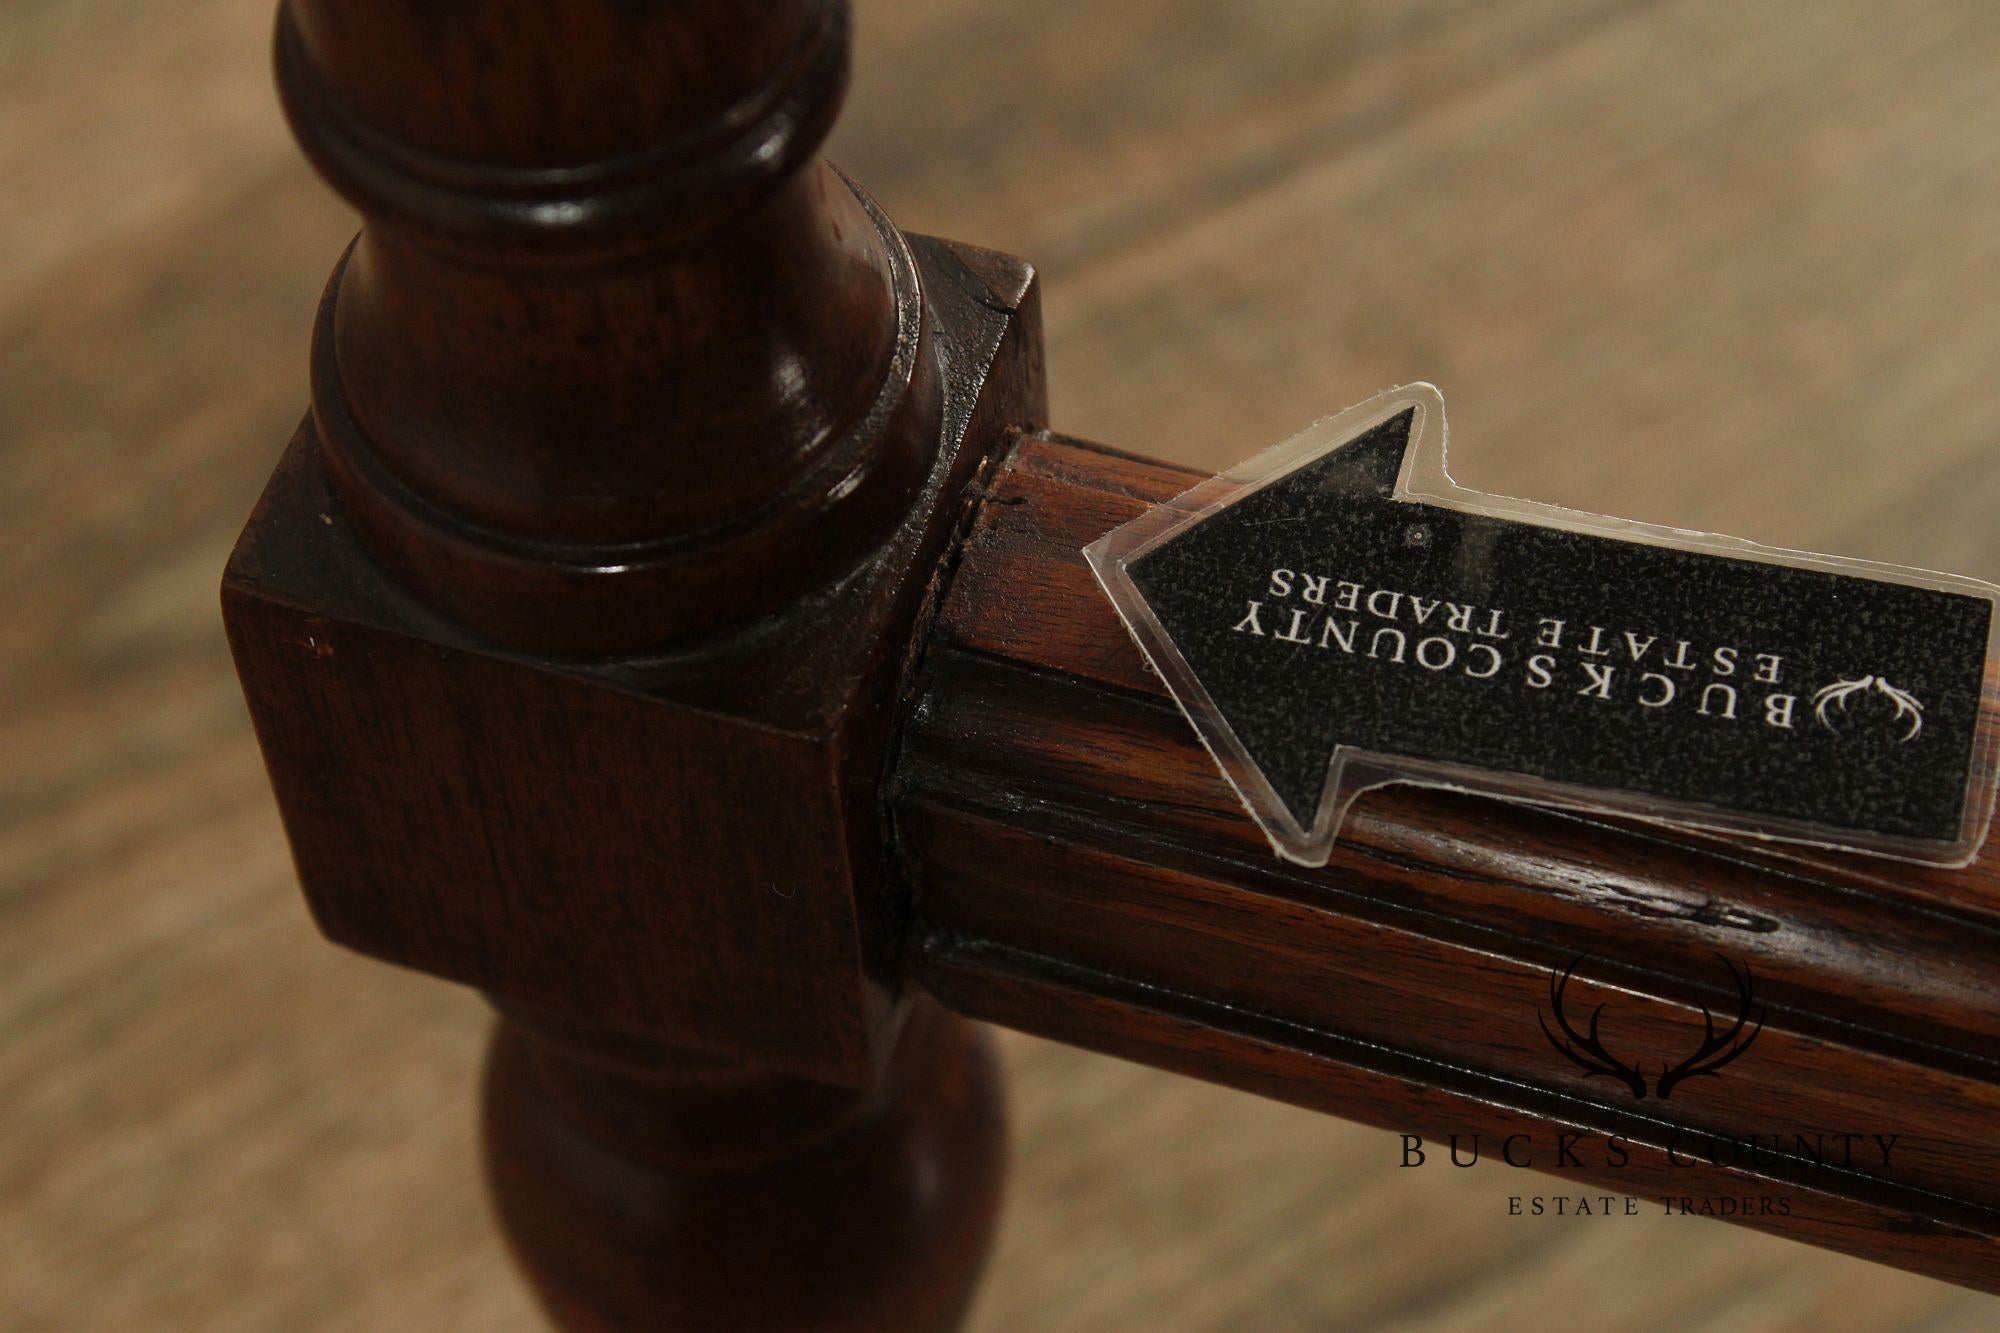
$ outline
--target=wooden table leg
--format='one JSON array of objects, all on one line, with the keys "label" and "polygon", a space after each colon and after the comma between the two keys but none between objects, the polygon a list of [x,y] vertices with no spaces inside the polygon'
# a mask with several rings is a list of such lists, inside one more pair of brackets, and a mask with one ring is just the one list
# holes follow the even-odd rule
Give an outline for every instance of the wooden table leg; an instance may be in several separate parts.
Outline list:
[{"label": "wooden table leg", "polygon": [[[314,346],[313,407],[230,562],[224,616],[309,905],[331,939],[483,990],[503,1009],[488,1082],[488,1157],[505,1227],[552,1313],[572,1327],[939,1329],[959,1317],[990,1230],[1001,1160],[992,1069],[972,1029],[917,999],[1318,1108],[1427,1134],[1595,1136],[1605,1155],[1570,1178],[1637,1195],[1755,1199],[1739,1221],[1992,1290],[2000,1251],[1998,853],[1950,873],[1432,793],[1371,795],[1324,868],[1278,864],[1097,589],[1081,548],[1197,478],[1046,434],[1034,274],[1016,259],[901,232],[816,154],[844,88],[847,8],[842,2],[285,0],[278,30],[279,85],[306,151],[368,219],[328,292]],[[1596,1083],[1541,1024],[1540,996],[1588,956],[1592,989],[1655,1070],[1707,1042],[1717,1003],[1758,1001],[1756,1058],[1685,1091]],[[1824,1142],[1877,1143],[1880,1164],[1832,1159]]]},{"label": "wooden table leg", "polygon": [[656,4],[284,0],[277,25],[277,81],[302,146],[366,220],[329,286],[314,339],[312,409],[251,520],[224,580],[224,617],[309,905],[328,936],[361,951],[475,986],[502,1008],[488,1079],[488,1160],[504,1226],[551,1313],[569,1327],[946,1329],[961,1315],[989,1239],[1004,1157],[995,1070],[976,1028],[915,998],[900,970],[907,889],[894,872],[880,793],[912,644],[974,476],[1006,440],[1043,421],[1035,278],[1019,260],[902,232],[817,154],[847,83],[847,6],[837,0]]},{"label": "wooden table leg", "polygon": [[973,1023],[928,1004],[913,1014],[887,1067],[868,1090],[843,1089],[635,1042],[588,1047],[569,1034],[504,1016],[494,1028],[484,1088],[485,1166],[503,1228],[546,1308],[564,1328],[942,1330],[957,1326],[987,1252],[1001,1189],[1005,1151],[1002,1105],[990,1037]]}]

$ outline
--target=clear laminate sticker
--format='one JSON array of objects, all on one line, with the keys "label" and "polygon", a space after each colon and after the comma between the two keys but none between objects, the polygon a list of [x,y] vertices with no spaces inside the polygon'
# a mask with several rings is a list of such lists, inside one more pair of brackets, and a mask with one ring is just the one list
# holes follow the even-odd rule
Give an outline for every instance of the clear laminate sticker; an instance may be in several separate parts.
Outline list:
[{"label": "clear laminate sticker", "polygon": [[1131,633],[1279,854],[1311,866],[1326,862],[1345,811],[1361,790],[1391,782],[1419,783],[1947,865],[1966,865],[1979,850],[1994,806],[1995,737],[1982,707],[2000,589],[1975,580],[1603,517],[1460,489],[1446,475],[1443,402],[1435,387],[1422,383],[1379,394],[1105,535],[1084,553]]}]

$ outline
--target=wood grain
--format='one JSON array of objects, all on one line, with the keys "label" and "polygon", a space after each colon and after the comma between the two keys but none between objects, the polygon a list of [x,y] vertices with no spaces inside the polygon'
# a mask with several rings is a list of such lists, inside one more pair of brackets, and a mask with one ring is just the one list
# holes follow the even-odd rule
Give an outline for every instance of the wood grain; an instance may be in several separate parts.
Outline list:
[{"label": "wood grain", "polygon": [[[946,1003],[974,1015],[1421,1136],[1529,1134],[1555,1178],[1644,1197],[1757,1196],[1756,1226],[1991,1290],[2000,1286],[2000,1067],[1999,852],[1954,875],[1903,868],[1863,891],[1843,871],[1863,858],[1801,858],[1738,841],[1409,787],[1364,793],[1323,868],[1278,862],[1098,591],[1080,555],[1083,542],[1184,491],[1199,475],[1057,439],[1028,438],[990,478],[929,638],[892,788],[898,845],[914,898],[915,972]],[[1756,977],[1757,1055],[1712,1081],[1668,1091],[1590,1082],[1543,1037],[1552,974],[1590,958],[1569,987],[1575,1014],[1609,1005],[1618,1048],[1676,1055],[1699,1047],[1711,1012],[1728,1024],[1739,998],[1717,954]],[[1775,1151],[1799,1136],[1894,1134],[1895,1155],[1816,1150],[1810,1166]],[[1558,1131],[1629,1144],[1630,1153],[1584,1150],[1565,1163],[1553,1147]],[[1676,1145],[1716,1133],[1732,1140],[1712,1169]],[[1755,1135],[1773,1150],[1753,1166],[1738,1143]]]},{"label": "wood grain", "polygon": [[[2000,122],[1991,89],[2000,18],[1984,1],[1454,5],[860,3],[856,91],[834,149],[903,224],[1024,253],[1043,266],[1056,418],[1068,429],[1213,469],[1385,384],[1424,375],[1448,393],[1462,484],[1759,539],[2000,578],[2000,326]],[[0,755],[0,1315],[21,1328],[492,1329],[536,1326],[483,1211],[469,1098],[486,1014],[470,996],[330,949],[306,922],[222,644],[212,587],[231,540],[302,405],[312,303],[353,222],[294,157],[268,85],[269,7],[246,0],[189,0],[171,22],[111,0],[69,0],[0,14],[0,175],[21,205],[0,216]],[[1989,1299],[1736,1229],[1650,1216],[1599,1222],[1505,1217],[1510,1172],[1397,1172],[1394,1136],[1026,1038],[1009,1040],[1018,1170],[975,1326],[986,1329],[1513,1327],[1580,1304],[1609,1328],[1985,1328]]]}]

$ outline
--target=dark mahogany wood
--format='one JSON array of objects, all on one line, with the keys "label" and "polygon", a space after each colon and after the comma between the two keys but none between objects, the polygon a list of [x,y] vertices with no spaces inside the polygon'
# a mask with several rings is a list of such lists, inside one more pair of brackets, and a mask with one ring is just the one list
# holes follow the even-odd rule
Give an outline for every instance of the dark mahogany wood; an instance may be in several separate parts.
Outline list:
[{"label": "dark mahogany wood", "polygon": [[279,9],[275,58],[286,111],[314,162],[370,219],[330,285],[313,364],[316,451],[359,539],[410,588],[482,636],[536,652],[596,653],[650,648],[772,613],[861,560],[914,506],[935,458],[941,407],[914,258],[900,234],[816,154],[846,85],[846,6],[802,0],[755,6],[512,2],[440,9],[421,0],[294,0]]},{"label": "dark mahogany wood", "polygon": [[[1080,556],[1084,544],[1200,479],[1181,470],[1052,437],[1021,443],[989,484],[931,635],[896,777],[897,842],[917,894],[912,967],[945,1003],[981,1017],[1426,1137],[1435,1156],[1445,1135],[1536,1133],[1547,1164],[1556,1131],[1626,1136],[1632,1160],[1612,1170],[1599,1160],[1559,1172],[1572,1181],[1641,1196],[1789,1197],[1792,1212],[1750,1218],[1768,1230],[2000,1291],[2000,855],[1958,872],[1812,855],[1437,792],[1394,787],[1364,796],[1325,869],[1278,861],[1131,642]],[[1551,972],[1589,954],[1570,991],[1576,1015],[1608,1001],[1607,1030],[1626,1053],[1693,1051],[1703,1035],[1700,1006],[1733,1015],[1734,983],[1716,953],[1750,968],[1767,1018],[1753,1050],[1719,1074],[1643,1100],[1561,1058],[1539,1029]],[[1890,1166],[1677,1165],[1710,1135],[1899,1134]]]},{"label": "dark mahogany wood", "polygon": [[[313,341],[312,406],[231,559],[222,594],[231,643],[310,909],[330,939],[482,989],[502,1008],[487,1097],[492,1182],[509,1234],[553,1312],[575,1326],[944,1328],[964,1306],[998,1199],[998,1104],[987,1060],[962,1019],[910,1017],[880,791],[900,683],[926,592],[965,512],[961,493],[1005,438],[1044,419],[1033,270],[1006,256],[901,232],[817,155],[846,85],[848,7],[833,0],[436,4],[426,0],[286,0],[275,36],[279,88],[301,144],[366,221],[328,286]],[[674,1142],[722,1120],[742,1142]]]},{"label": "dark mahogany wood", "polygon": [[[1789,1201],[1756,1226],[2000,1291],[2000,857],[1958,874],[1818,856],[1400,789],[1366,797],[1323,871],[1277,862],[1141,659],[1080,560],[1082,545],[1195,480],[1182,471],[1045,435],[1036,280],[1020,260],[903,232],[817,156],[845,83],[847,6],[835,2],[286,0],[275,40],[280,89],[300,142],[367,221],[329,285],[314,336],[311,408],[233,555],[222,592],[228,631],[309,906],[332,940],[484,990],[500,1009],[486,1083],[486,1158],[504,1229],[548,1307],[568,1327],[937,1329],[956,1322],[984,1254],[1000,1186],[1000,1115],[989,1055],[959,1011],[1423,1136],[1621,1135],[1626,1161],[1540,1162],[1601,1190]],[[1621,1046],[1654,1054],[1689,1049],[1733,988],[1720,956],[1752,969],[1767,1021],[1753,1054],[1661,1101],[1585,1075],[1548,1045],[1537,1013],[1551,973],[1586,955],[1572,997],[1613,1008]],[[1896,1134],[1892,1160],[1684,1162],[1701,1136]]]},{"label": "dark mahogany wood", "polygon": [[846,81],[846,6],[833,3],[638,5],[596,1],[439,8],[422,0],[292,0],[279,11],[276,62],[292,123],[322,169],[364,212],[368,224],[330,283],[314,339],[313,408],[234,555],[223,592],[231,637],[309,901],[333,939],[578,1021],[859,1087],[895,1040],[897,982],[876,790],[912,623],[961,510],[956,496],[999,440],[1042,416],[1037,301],[1031,269],[1005,256],[901,233],[815,156]]},{"label": "dark mahogany wood", "polygon": [[551,1040],[528,1019],[498,1026],[489,1056],[485,1092],[485,1158],[504,1231],[547,1309],[568,1329],[722,1329],[947,1330],[959,1323],[985,1256],[1001,1187],[1006,1143],[990,1040],[974,1024],[927,1004],[913,1013],[884,1077],[864,1092],[703,1062],[682,1052],[622,1046],[614,1053],[581,1052],[573,1033]]}]

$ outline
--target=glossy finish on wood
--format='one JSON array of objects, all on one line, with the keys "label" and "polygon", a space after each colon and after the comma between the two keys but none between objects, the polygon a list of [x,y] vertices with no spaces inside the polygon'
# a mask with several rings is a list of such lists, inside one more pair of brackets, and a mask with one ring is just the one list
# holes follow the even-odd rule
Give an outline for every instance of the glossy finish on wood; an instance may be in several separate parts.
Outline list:
[{"label": "glossy finish on wood", "polygon": [[[865,1086],[895,1035],[894,905],[884,892],[876,797],[895,689],[921,598],[959,515],[957,495],[998,440],[1043,414],[1034,274],[1017,260],[900,233],[812,156],[845,86],[846,7],[784,4],[747,23],[733,7],[570,5],[538,22],[485,9],[441,17],[421,3],[297,3],[279,12],[278,70],[293,124],[319,164],[370,216],[330,286],[314,339],[314,407],[240,543],[225,582],[225,617],[309,902],[332,939],[568,1018],[830,1081]],[[604,89],[626,88],[645,108],[607,118]],[[667,91],[646,81],[681,65],[701,71]]]},{"label": "glossy finish on wood", "polygon": [[435,615],[381,569],[324,475],[310,423],[300,431],[234,554],[224,589],[225,617],[307,898],[323,931],[345,945],[589,1023],[837,1082],[866,1083],[894,1035],[898,904],[883,890],[883,842],[875,800],[897,681],[921,599],[960,506],[952,498],[1010,424],[1038,413],[1035,295],[1029,270],[998,255],[919,238],[945,401],[944,432],[920,505],[861,569],[764,624],[677,655],[579,663],[502,649]]},{"label": "glossy finish on wood", "polygon": [[[298,0],[281,15],[277,52],[288,111],[313,157],[370,219],[327,293],[314,354],[314,408],[237,551],[224,596],[233,644],[314,914],[335,940],[492,991],[506,1011],[489,1076],[490,1149],[503,1218],[550,1305],[567,1323],[947,1323],[961,1306],[992,1211],[991,1104],[960,1026],[904,1023],[910,976],[962,1011],[1426,1135],[1564,1128],[1624,1136],[1630,1160],[1575,1171],[1601,1188],[1797,1199],[1770,1228],[1975,1284],[1992,1281],[2000,1173],[1980,1130],[1996,1121],[1991,913],[1956,880],[1829,863],[1456,799],[1397,794],[1370,801],[1349,846],[1323,874],[1275,866],[1082,573],[1075,549],[1190,477],[1062,442],[1031,442],[996,480],[961,551],[962,492],[1008,437],[1043,420],[1033,275],[1005,257],[904,235],[813,157],[844,78],[844,6],[586,5],[446,14],[409,0],[348,7]],[[1754,964],[1772,1015],[1755,1058],[1662,1104],[1622,1104],[1550,1049],[1529,1020],[1550,970],[1594,954],[1576,998],[1619,1006],[1621,1040],[1676,1051],[1697,1008],[1726,994],[1708,948]],[[1763,1131],[1900,1136],[1894,1166],[1686,1166],[1677,1136]],[[747,1240],[805,1220],[853,1250],[805,1251],[784,1309],[762,1304]],[[943,1142],[945,1222],[892,1170]],[[878,804],[901,710],[892,824]],[[718,1124],[751,1137],[687,1143]],[[867,1255],[880,1274],[843,1287]]]},{"label": "glossy finish on wood", "polygon": [[442,10],[418,0],[289,0],[278,16],[278,80],[301,143],[367,220],[330,282],[313,339],[313,405],[232,556],[222,595],[229,637],[309,905],[330,939],[488,991],[502,1008],[488,1087],[490,1173],[503,1221],[550,1308],[569,1326],[943,1328],[957,1321],[984,1253],[998,1196],[1000,1132],[991,1064],[969,1024],[910,1006],[895,967],[902,912],[892,892],[879,794],[898,689],[927,589],[963,515],[962,491],[1003,439],[1043,419],[1033,270],[1008,257],[903,233],[815,156],[846,82],[846,5],[521,4]]},{"label": "glossy finish on wood", "polygon": [[[1631,1163],[1575,1165],[1566,1176],[1632,1194],[1792,1196],[1792,1213],[1752,1219],[1770,1229],[1992,1290],[2000,1280],[2000,856],[1960,873],[1799,853],[1402,787],[1364,797],[1323,871],[1277,861],[1139,654],[1080,559],[1082,545],[1199,479],[1187,472],[1054,438],[1024,441],[990,483],[931,638],[898,769],[897,840],[917,892],[914,967],[934,993],[965,1012],[1435,1139],[1451,1133],[1488,1135],[1559,1128],[1629,1139]],[[1551,973],[1588,954],[1569,995],[1575,1014],[1607,1003],[1606,1031],[1623,1050],[1681,1056],[1701,1043],[1701,1005],[1731,1016],[1735,984],[1717,954],[1751,968],[1766,1018],[1755,1049],[1722,1073],[1637,1102],[1614,1080],[1590,1077],[1555,1051],[1539,1027]],[[1668,1162],[1678,1134],[1899,1134],[1888,1168],[1856,1158],[1851,1171],[1768,1162],[1753,1170]]]},{"label": "glossy finish on wood", "polygon": [[410,0],[341,5],[295,0],[278,11],[277,77],[294,130],[320,169],[370,220],[328,289],[314,356],[314,422],[328,473],[362,540],[403,581],[468,629],[526,650],[595,653],[646,649],[766,615],[851,569],[912,509],[935,454],[940,407],[914,260],[895,229],[815,155],[846,87],[846,6],[794,0],[745,16],[736,6],[496,5],[449,15]]},{"label": "glossy finish on wood", "polygon": [[[1612,3],[1468,0],[1158,0],[1135,43],[1128,7],[1030,0],[859,6],[855,89],[828,151],[899,219],[1033,255],[1054,296],[1050,369],[1062,425],[1209,473],[1335,405],[1415,373],[1442,377],[1455,405],[1463,480],[1588,508],[2000,578],[2000,394],[2000,248],[2000,139],[1980,117],[2000,35],[1989,0]],[[0,1082],[6,1082],[0,1307],[15,1327],[545,1330],[485,1214],[468,1134],[486,1007],[462,989],[331,949],[311,931],[215,618],[214,575],[302,407],[310,310],[354,222],[303,164],[272,109],[267,0],[189,0],[159,14],[112,0],[0,6],[0,139],[17,199],[0,265],[0,379],[6,380],[5,696]],[[1737,1328],[1968,1330],[1994,1325],[1998,1299],[1738,1228],[1645,1214],[1604,1224],[1506,1216],[1506,1194],[1560,1183],[1498,1168],[1398,1170],[1395,1135],[1011,1032],[1002,1038],[1017,1129],[1005,1228],[971,1325],[985,1333],[1424,1326],[1532,1328],[1553,1308],[1632,1328],[1686,1315]]]}]

